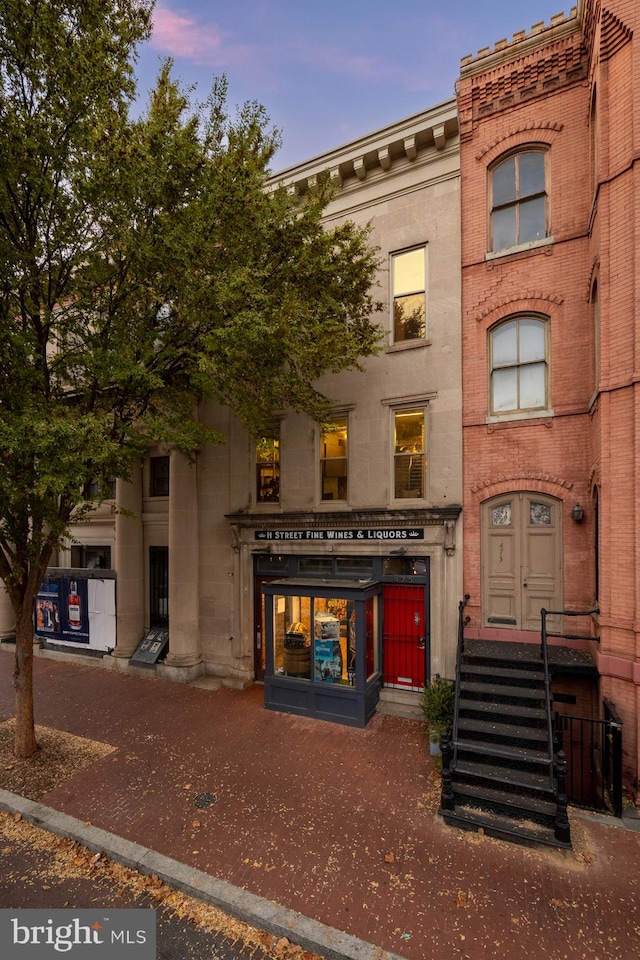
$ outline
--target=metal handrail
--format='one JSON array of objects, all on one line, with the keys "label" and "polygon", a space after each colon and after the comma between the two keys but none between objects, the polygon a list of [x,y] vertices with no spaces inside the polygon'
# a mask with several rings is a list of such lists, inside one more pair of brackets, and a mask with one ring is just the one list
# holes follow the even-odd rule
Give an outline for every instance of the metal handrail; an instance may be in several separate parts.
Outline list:
[{"label": "metal handrail", "polygon": [[464,609],[470,598],[470,594],[465,594],[463,598],[458,605],[458,631],[457,646],[454,707],[454,716],[452,736],[454,755],[454,764],[457,757],[458,722],[459,712],[460,684],[460,679],[461,665],[464,652],[464,628],[470,621],[469,617],[464,618]]},{"label": "metal handrail", "polygon": [[[586,611],[577,611],[567,610],[557,611],[541,608],[541,658],[543,662],[546,699],[546,706],[548,729],[548,743],[550,762],[550,775],[553,780],[553,765],[554,755],[553,732],[551,705],[551,682],[549,670],[547,616],[554,616],[573,617],[590,616],[599,613],[599,607],[593,607]],[[567,636],[566,639],[590,639],[586,637],[575,637]],[[554,634],[554,636],[566,636],[561,634]]]}]

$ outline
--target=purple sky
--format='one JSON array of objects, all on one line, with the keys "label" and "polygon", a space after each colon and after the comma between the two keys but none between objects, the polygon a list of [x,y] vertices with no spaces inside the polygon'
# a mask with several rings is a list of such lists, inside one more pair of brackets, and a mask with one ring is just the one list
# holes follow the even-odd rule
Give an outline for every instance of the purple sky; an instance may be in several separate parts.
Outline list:
[{"label": "purple sky", "polygon": [[175,60],[174,74],[186,84],[197,84],[195,97],[205,99],[214,75],[227,74],[232,105],[256,99],[265,106],[273,124],[283,133],[283,146],[272,163],[276,171],[312,157],[452,97],[461,58],[514,33],[541,21],[548,24],[552,15],[564,11],[568,15],[572,0],[456,0],[450,3],[443,0],[295,0],[157,0],[152,41],[141,50],[137,70],[143,102],[163,57],[170,56]]}]

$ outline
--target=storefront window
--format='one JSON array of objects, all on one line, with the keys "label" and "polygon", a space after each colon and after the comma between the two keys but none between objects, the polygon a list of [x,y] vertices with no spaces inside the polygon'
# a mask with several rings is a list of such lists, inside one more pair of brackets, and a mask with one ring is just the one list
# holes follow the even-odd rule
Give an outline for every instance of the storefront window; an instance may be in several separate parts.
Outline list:
[{"label": "storefront window", "polygon": [[[306,596],[286,596],[274,595],[274,674],[302,680],[354,685],[356,676],[355,602],[342,599],[313,598]],[[370,637],[368,628],[367,647],[371,646],[371,664],[374,660],[373,612]]]},{"label": "storefront window", "polygon": [[300,573],[332,573],[333,569],[333,558],[310,557],[308,558],[301,558],[299,562],[299,567]]}]

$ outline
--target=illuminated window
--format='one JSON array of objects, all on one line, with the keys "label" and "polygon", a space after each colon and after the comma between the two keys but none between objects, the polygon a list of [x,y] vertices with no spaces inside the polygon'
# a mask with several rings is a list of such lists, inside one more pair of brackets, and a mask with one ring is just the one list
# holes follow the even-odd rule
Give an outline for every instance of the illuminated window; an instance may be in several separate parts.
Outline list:
[{"label": "illuminated window", "polygon": [[409,409],[395,411],[394,464],[394,499],[423,499],[425,494],[426,459],[425,450],[425,414],[423,409]]},{"label": "illuminated window", "polygon": [[544,239],[547,235],[546,154],[541,151],[527,151],[510,156],[491,171],[491,216],[492,250],[498,251]]},{"label": "illuminated window", "polygon": [[347,501],[347,480],[348,474],[347,463],[347,418],[338,418],[323,429],[321,436],[320,461],[321,475],[321,501]]},{"label": "illuminated window", "polygon": [[280,499],[280,449],[279,426],[275,426],[271,435],[260,438],[256,443],[256,503],[278,503]]},{"label": "illuminated window", "polygon": [[422,339],[426,337],[426,248],[422,247],[406,252],[397,254],[392,257],[392,275],[394,343]]},{"label": "illuminated window", "polygon": [[544,321],[531,317],[521,317],[501,324],[490,332],[491,398],[491,413],[499,414],[548,408],[547,343],[547,325]]}]

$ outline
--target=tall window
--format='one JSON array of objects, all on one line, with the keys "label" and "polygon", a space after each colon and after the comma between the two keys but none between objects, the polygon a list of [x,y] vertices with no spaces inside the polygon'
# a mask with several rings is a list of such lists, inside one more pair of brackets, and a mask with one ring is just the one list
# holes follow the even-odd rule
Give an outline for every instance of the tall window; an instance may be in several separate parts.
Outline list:
[{"label": "tall window", "polygon": [[347,449],[347,418],[337,418],[333,423],[323,428],[321,436],[320,462],[321,474],[321,501],[347,501],[347,482],[348,472]]},{"label": "tall window", "polygon": [[150,457],[150,497],[163,497],[169,495],[169,481],[170,459],[170,456]]},{"label": "tall window", "polygon": [[423,247],[392,256],[392,278],[394,333],[394,342],[424,339],[426,335],[426,248]]},{"label": "tall window", "polygon": [[426,458],[425,453],[425,415],[423,409],[409,409],[395,411],[394,464],[394,499],[422,499],[425,495]]},{"label": "tall window", "polygon": [[280,498],[280,450],[279,425],[275,425],[270,436],[261,437],[256,443],[256,503],[278,503]]},{"label": "tall window", "polygon": [[491,413],[495,414],[548,408],[547,339],[547,325],[544,321],[531,317],[520,317],[501,324],[490,332],[491,398]]},{"label": "tall window", "polygon": [[513,155],[500,163],[491,173],[492,207],[491,212],[492,250],[497,251],[543,239],[547,236],[547,200],[545,167],[546,155],[543,151],[528,151]]}]

